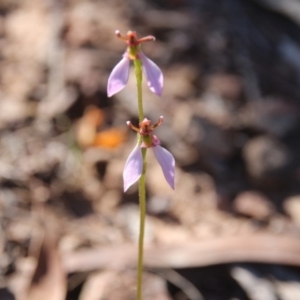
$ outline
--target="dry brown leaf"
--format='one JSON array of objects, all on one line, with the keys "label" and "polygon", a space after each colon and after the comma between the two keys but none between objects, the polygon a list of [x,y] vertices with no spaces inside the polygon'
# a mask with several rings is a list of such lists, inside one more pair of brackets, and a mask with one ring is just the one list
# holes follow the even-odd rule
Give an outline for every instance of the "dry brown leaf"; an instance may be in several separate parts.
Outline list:
[{"label": "dry brown leaf", "polygon": [[115,279],[117,275],[115,271],[104,271],[102,272],[98,272],[90,275],[86,281],[82,289],[81,293],[79,297],[79,300],[95,300],[102,299],[102,297],[105,297],[105,292],[111,285]]},{"label": "dry brown leaf", "polygon": [[64,300],[66,293],[66,278],[65,273],[62,267],[62,263],[58,251],[55,239],[48,229],[45,234],[37,257],[37,265],[30,284],[27,295],[26,300]]},{"label": "dry brown leaf", "polygon": [[102,111],[103,110],[101,110],[95,106],[90,106],[86,108],[86,109],[83,116],[80,120],[77,127],[76,133],[76,137],[78,142],[80,146],[85,147],[89,147],[93,145],[95,140],[97,127],[101,125],[103,123],[104,119],[104,115]]}]

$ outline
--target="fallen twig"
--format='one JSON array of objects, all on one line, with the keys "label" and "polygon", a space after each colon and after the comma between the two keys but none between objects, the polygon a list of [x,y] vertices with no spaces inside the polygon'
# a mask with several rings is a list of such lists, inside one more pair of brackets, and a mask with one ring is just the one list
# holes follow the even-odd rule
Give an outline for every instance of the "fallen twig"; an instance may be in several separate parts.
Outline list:
[{"label": "fallen twig", "polygon": [[[200,267],[225,263],[242,262],[253,262],[283,264],[287,265],[300,266],[300,239],[293,237],[276,236],[269,234],[260,234],[258,235],[240,236],[216,238],[211,240],[195,241],[188,242],[182,245],[155,246],[155,245],[146,247],[145,252],[145,266],[153,268],[175,268]],[[128,267],[134,267],[136,263],[136,246],[132,244],[125,244],[116,246],[104,247],[97,249],[88,249],[66,254],[63,259],[64,266],[67,272],[78,272],[89,271],[102,268],[122,269]]]}]

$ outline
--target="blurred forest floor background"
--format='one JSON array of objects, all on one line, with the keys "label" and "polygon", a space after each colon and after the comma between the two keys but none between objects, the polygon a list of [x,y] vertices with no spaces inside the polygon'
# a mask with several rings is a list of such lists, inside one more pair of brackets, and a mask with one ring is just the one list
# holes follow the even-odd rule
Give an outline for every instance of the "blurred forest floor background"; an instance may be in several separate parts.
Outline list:
[{"label": "blurred forest floor background", "polygon": [[126,121],[130,120],[137,125],[136,94],[133,72],[125,89],[110,100],[106,94],[107,77],[125,50],[125,45],[113,34],[118,28],[123,35],[129,30],[136,30],[139,36],[154,35],[157,41],[143,45],[143,51],[162,68],[165,78],[163,97],[158,97],[144,88],[145,115],[154,122],[163,114],[165,122],[155,131],[163,144],[176,158],[176,188],[173,192],[164,180],[159,166],[150,152],[147,175],[147,208],[144,299],[169,300],[274,300],[300,300],[300,4],[299,0],[127,0],[44,0],[0,0],[0,7],[0,252],[0,300],[124,300],[135,299],[135,268],[139,218],[137,185],[123,194],[122,168],[135,143],[136,135],[126,127]]}]

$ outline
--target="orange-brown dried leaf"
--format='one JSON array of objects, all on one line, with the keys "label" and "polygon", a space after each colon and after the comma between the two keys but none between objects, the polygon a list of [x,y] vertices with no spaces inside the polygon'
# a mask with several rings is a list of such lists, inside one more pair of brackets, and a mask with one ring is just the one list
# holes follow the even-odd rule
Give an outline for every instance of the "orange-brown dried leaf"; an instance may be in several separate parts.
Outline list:
[{"label": "orange-brown dried leaf", "polygon": [[98,133],[97,133],[94,144],[94,146],[108,148],[113,148],[117,147],[123,143],[126,137],[125,131],[117,128],[112,128]]}]

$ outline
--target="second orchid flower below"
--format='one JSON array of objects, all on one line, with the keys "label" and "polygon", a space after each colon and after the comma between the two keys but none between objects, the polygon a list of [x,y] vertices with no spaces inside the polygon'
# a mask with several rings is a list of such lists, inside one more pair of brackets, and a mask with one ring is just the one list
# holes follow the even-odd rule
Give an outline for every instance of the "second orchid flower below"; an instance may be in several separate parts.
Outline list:
[{"label": "second orchid flower below", "polygon": [[160,146],[160,142],[158,138],[152,133],[153,129],[160,125],[163,121],[163,117],[160,117],[159,121],[153,125],[150,125],[151,121],[145,118],[139,125],[139,128],[132,125],[131,122],[127,122],[128,126],[140,134],[140,138],[137,144],[129,156],[126,162],[123,173],[124,185],[124,192],[139,179],[142,174],[143,170],[143,165],[142,148],[152,148],[155,156],[161,167],[165,178],[169,185],[174,189],[175,165],[175,160],[172,154],[164,148]]}]

